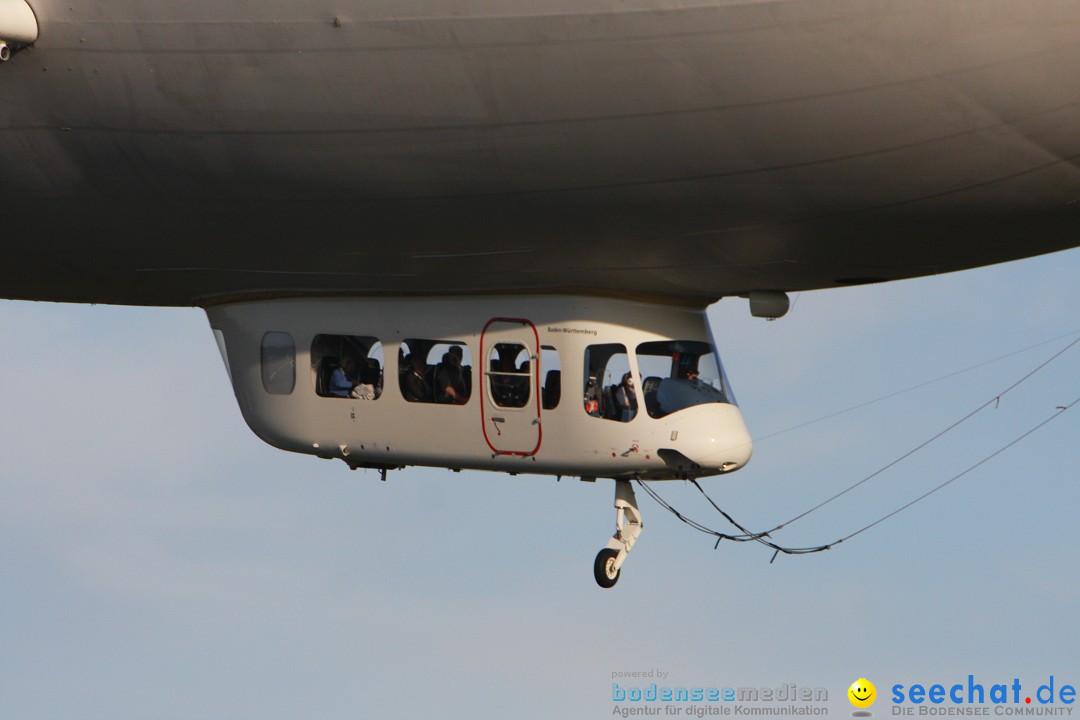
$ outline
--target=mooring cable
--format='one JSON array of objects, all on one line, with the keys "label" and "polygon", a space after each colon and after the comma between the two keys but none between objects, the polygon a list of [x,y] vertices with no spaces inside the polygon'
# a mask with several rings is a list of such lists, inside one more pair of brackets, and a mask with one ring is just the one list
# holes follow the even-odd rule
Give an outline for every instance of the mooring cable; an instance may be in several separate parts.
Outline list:
[{"label": "mooring cable", "polygon": [[1001,398],[1016,388],[1080,342],[1079,337],[979,407],[917,446],[874,472],[799,515],[765,532],[752,532],[739,523],[710,497],[695,479],[689,480],[714,508],[733,526],[742,534],[725,533],[711,528],[684,515],[667,502],[652,487],[640,480],[636,481],[657,503],[677,517],[680,521],[701,532],[717,538],[716,548],[722,540],[738,542],[757,542],[774,550],[771,562],[781,553],[794,555],[821,552],[829,549],[868,530],[906,510],[983,465],[1028,437],[1066,412],[1080,402],[1080,397],[1065,405],[1057,406],[1054,413],[973,464],[919,496],[868,524],[828,544],[804,547],[789,547],[780,545],[772,541],[771,534],[806,516],[854,489],[904,460],[954,429],[991,405],[1000,403]]}]

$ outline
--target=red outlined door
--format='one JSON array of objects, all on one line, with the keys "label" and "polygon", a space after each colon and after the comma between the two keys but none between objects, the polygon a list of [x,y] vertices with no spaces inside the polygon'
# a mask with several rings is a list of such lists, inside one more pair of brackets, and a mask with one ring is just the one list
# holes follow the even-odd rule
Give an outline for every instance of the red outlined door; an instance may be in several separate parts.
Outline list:
[{"label": "red outlined door", "polygon": [[481,406],[483,434],[488,445],[495,454],[525,456],[536,455],[542,442],[541,401],[539,385],[541,355],[538,331],[528,319],[496,317],[488,321],[481,335],[478,364],[482,371]]}]

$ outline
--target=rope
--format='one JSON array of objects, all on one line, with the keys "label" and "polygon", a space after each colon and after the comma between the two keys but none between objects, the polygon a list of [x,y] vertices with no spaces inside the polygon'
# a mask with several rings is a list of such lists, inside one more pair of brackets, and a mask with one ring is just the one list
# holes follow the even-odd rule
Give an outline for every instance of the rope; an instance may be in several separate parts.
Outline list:
[{"label": "rope", "polygon": [[831,497],[789,520],[764,532],[752,532],[739,523],[725,511],[709,496],[695,479],[689,480],[720,515],[742,534],[731,534],[715,530],[682,514],[662,498],[656,491],[641,480],[636,481],[659,505],[673,514],[682,522],[698,531],[717,538],[715,548],[723,540],[738,542],[756,542],[774,550],[770,563],[781,553],[792,555],[815,553],[825,551],[868,530],[906,510],[983,465],[1025,439],[1066,412],[1080,402],[1080,396],[1066,405],[1056,407],[1054,413],[967,468],[907,503],[855,531],[827,544],[804,547],[790,547],[779,545],[771,540],[771,534],[812,513],[901,462],[938,439],[992,405],[997,405],[1004,396],[1013,390],[1080,342],[1079,337],[988,401],[911,450]]},{"label": "rope", "polygon": [[877,470],[830,497],[808,510],[773,528],[769,532],[774,532],[787,526],[821,508],[895,466],[931,444],[992,405],[997,406],[1002,398],[1015,389],[1080,342],[1080,338],[1077,338],[1002,391],[958,420],[920,444]]},{"label": "rope", "polygon": [[887,394],[798,424],[784,429],[753,438],[755,443],[815,424],[919,389],[1018,355],[1071,336],[1080,333],[1080,328],[1050,339],[1011,352],[946,374],[930,380],[899,390]]},{"label": "rope", "polygon": [[681,521],[699,531],[717,538],[716,547],[723,540],[742,542],[754,541],[774,550],[770,563],[774,561],[779,553],[794,555],[814,553],[828,550],[866,531],[906,510],[976,469],[1020,442],[1058,417],[1080,401],[1080,396],[1067,405],[1057,407],[1055,413],[972,465],[909,502],[859,529],[827,544],[804,547],[791,547],[779,545],[770,539],[770,532],[751,532],[724,511],[704,490],[696,480],[689,480],[714,508],[730,523],[741,531],[741,535],[734,535],[715,530],[685,516],[664,500],[656,491],[641,480],[637,480],[638,485],[643,489],[660,505],[676,516]]}]

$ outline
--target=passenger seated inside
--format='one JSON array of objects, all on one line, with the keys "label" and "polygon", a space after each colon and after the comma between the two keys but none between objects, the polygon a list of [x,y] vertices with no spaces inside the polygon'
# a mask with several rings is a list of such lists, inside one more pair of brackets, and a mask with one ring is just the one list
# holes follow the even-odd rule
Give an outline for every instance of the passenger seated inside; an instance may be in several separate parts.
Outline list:
[{"label": "passenger seated inside", "polygon": [[602,417],[599,400],[599,395],[596,377],[590,377],[587,382],[584,394],[584,407],[587,414],[596,417]]},{"label": "passenger seated inside", "polygon": [[529,371],[529,361],[525,360],[521,369],[517,366],[515,355],[524,351],[524,347],[519,345],[504,344],[495,347],[499,352],[499,358],[491,360],[491,392],[492,398],[497,406],[511,408],[523,408],[528,402],[530,394]]},{"label": "passenger seated inside", "polygon": [[435,374],[435,391],[436,401],[442,403],[465,404],[469,397],[469,393],[464,371],[462,367],[463,352],[460,346],[454,344],[443,356],[442,362],[437,366]]},{"label": "passenger seated inside", "polygon": [[621,382],[617,387],[614,394],[615,404],[619,411],[619,415],[618,419],[623,422],[627,422],[635,416],[637,412],[637,398],[634,389],[632,374],[628,372],[623,375]]},{"label": "passenger seated inside", "polygon": [[345,398],[350,397],[354,389],[358,384],[356,377],[356,360],[350,355],[345,355],[342,358],[339,366],[332,371],[330,379],[329,395],[335,397],[341,397]]},{"label": "passenger seated inside", "polygon": [[585,379],[586,413],[592,416],[619,422],[627,422],[637,415],[638,400],[631,371],[631,362],[624,345],[616,343],[608,343],[587,346],[584,355]]},{"label": "passenger seated inside", "polygon": [[432,402],[431,388],[426,378],[427,366],[422,357],[415,353],[407,356],[403,363],[404,371],[400,377],[400,385],[403,396],[408,402]]}]

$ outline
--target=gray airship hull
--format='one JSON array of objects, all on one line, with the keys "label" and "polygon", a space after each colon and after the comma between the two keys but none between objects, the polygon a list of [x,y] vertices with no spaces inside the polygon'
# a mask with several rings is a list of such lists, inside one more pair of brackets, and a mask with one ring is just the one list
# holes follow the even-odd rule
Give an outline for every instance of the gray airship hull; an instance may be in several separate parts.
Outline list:
[{"label": "gray airship hull", "polygon": [[206,305],[235,299],[316,294],[596,293],[698,304],[753,290],[800,290],[935,274],[1080,245],[1080,7],[1074,0],[824,0],[679,2],[674,0],[296,2],[31,0],[40,25],[40,40],[0,67],[0,297],[156,305]]}]

